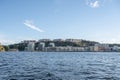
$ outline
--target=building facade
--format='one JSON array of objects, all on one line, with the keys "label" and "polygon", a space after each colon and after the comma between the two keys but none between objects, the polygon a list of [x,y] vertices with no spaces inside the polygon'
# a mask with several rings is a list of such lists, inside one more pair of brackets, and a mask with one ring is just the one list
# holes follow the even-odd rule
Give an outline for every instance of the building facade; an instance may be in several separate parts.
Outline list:
[{"label": "building facade", "polygon": [[79,39],[67,39],[64,41],[69,42],[81,42],[83,40]]},{"label": "building facade", "polygon": [[29,42],[27,47],[27,51],[33,52],[34,50],[35,52],[35,43],[33,42]]}]

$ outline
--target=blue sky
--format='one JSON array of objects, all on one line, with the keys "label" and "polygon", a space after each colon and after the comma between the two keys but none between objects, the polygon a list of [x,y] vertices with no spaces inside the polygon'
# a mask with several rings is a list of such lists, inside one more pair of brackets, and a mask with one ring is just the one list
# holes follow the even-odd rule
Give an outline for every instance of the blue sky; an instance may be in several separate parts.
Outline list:
[{"label": "blue sky", "polygon": [[0,0],[0,42],[3,44],[9,44],[17,42],[20,42],[21,40],[36,39],[36,40],[44,38],[51,38],[49,39],[62,38],[64,39],[69,38],[73,38],[91,40],[100,42],[105,43],[120,43],[120,4],[120,0]]}]

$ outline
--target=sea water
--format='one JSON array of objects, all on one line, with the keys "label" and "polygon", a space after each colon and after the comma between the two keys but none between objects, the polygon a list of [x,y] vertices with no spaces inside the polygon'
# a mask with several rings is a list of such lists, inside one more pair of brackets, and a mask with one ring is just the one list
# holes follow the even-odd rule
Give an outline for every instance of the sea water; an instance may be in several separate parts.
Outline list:
[{"label": "sea water", "polygon": [[1,52],[0,55],[0,80],[120,80],[120,53],[110,52]]}]

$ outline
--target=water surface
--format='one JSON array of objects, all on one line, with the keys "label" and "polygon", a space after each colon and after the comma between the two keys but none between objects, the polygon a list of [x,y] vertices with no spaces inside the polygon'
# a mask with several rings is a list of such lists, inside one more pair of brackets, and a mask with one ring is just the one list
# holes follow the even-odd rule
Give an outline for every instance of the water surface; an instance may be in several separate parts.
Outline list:
[{"label": "water surface", "polygon": [[2,53],[1,51],[0,56],[0,80],[120,80],[120,53],[116,53],[110,52],[111,53],[103,52],[6,52]]}]

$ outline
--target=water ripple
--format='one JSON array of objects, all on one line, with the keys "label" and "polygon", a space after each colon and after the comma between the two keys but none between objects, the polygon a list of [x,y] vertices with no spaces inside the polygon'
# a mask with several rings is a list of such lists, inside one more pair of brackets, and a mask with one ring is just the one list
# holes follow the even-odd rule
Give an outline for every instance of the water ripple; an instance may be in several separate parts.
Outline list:
[{"label": "water ripple", "polygon": [[57,52],[53,54],[52,52],[46,52],[48,53],[40,52],[36,53],[32,52],[31,53],[27,52],[20,52],[16,53],[12,52],[8,53],[1,53],[0,56],[0,80],[120,80],[120,60],[119,53],[88,53],[90,52],[86,53],[82,52],[78,53],[72,52],[68,53],[60,52],[62,53]]}]

